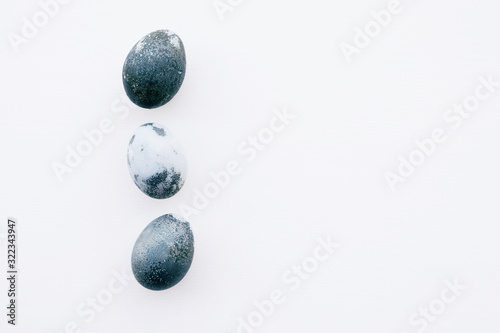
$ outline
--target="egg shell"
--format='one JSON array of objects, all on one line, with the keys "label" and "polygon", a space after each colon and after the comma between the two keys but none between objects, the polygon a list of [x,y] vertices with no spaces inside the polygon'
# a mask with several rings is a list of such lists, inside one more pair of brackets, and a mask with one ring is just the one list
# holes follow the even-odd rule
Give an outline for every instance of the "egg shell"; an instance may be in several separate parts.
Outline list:
[{"label": "egg shell", "polygon": [[130,51],[124,63],[122,73],[122,81],[127,95],[133,103],[141,107],[149,109],[160,107],[170,101],[176,94],[179,90],[184,80],[186,69],[186,57],[183,43],[179,36],[168,30],[158,30],[147,35],[137,42]]},{"label": "egg shell", "polygon": [[172,287],[181,281],[188,271],[192,263],[194,252],[194,237],[189,222],[179,216],[171,214],[166,214],[155,219],[144,229],[138,238],[133,248],[131,261],[133,274],[138,282],[147,289],[154,290],[164,290]]},{"label": "egg shell", "polygon": [[128,145],[127,159],[129,172],[135,184],[142,192],[151,197],[157,199],[163,199],[171,197],[177,193],[183,186],[187,175],[187,160],[183,149],[178,139],[163,125],[156,123],[148,123],[142,125],[136,129]]}]

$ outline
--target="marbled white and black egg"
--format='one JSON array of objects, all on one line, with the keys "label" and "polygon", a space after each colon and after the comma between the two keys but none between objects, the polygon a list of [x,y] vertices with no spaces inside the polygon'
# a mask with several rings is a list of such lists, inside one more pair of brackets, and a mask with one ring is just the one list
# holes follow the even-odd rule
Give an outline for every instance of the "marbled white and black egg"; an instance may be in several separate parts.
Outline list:
[{"label": "marbled white and black egg", "polygon": [[156,123],[147,123],[136,129],[129,143],[127,156],[129,172],[134,182],[140,190],[152,198],[163,199],[171,197],[177,193],[182,187],[185,181],[187,174],[187,162],[184,151],[178,139],[163,125]]}]

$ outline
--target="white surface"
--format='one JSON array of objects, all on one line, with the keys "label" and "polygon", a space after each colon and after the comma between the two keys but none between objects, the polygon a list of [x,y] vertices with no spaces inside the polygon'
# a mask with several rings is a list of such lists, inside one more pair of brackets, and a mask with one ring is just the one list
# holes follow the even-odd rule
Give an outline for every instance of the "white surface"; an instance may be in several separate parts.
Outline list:
[{"label": "white surface", "polygon": [[[427,332],[494,332],[500,330],[499,199],[500,90],[494,94],[457,130],[451,130],[441,117],[448,108],[473,93],[480,76],[494,75],[500,81],[499,3],[492,1],[405,1],[404,10],[348,65],[338,44],[352,41],[355,27],[370,22],[370,10],[386,8],[388,1],[243,1],[221,21],[210,1],[70,1],[16,55],[7,38],[9,32],[20,33],[23,17],[33,16],[40,8],[37,1],[5,1],[1,9],[0,124],[2,161],[1,232],[5,231],[7,215],[19,219],[19,326],[9,327],[2,309],[0,332],[64,332],[66,323],[74,321],[82,332],[237,332],[238,317],[247,317],[254,309],[253,301],[268,298],[274,289],[286,290],[286,299],[255,332],[418,332],[407,320],[412,313],[440,296],[446,280],[456,278],[468,288],[428,327]],[[113,279],[113,271],[130,270],[130,256],[135,239],[149,222],[164,213],[179,213],[179,205],[191,203],[195,189],[203,189],[212,172],[223,170],[229,161],[237,160],[242,172],[198,215],[190,218],[197,246],[191,271],[179,285],[165,292],[149,292],[133,280],[89,322],[75,313],[80,304],[102,292]],[[124,94],[121,79],[122,64],[131,47],[147,33],[166,27],[181,36],[187,52],[187,74],[179,94],[164,107],[154,110],[129,109],[119,99]],[[161,122],[174,132],[187,152],[190,173],[183,189],[171,199],[156,201],[139,192],[128,175],[126,156],[128,142],[135,128],[146,122]],[[393,193],[382,175],[397,168],[399,155],[407,156],[415,147],[414,141],[427,138],[436,127],[446,127],[450,138]],[[97,128],[106,117],[116,126],[78,167],[59,182],[50,165],[54,161],[64,162],[67,145],[74,147],[84,139],[82,131]],[[314,253],[317,238],[329,236],[342,245],[293,293],[281,278],[289,269]],[[247,136],[257,135],[274,117],[272,109],[285,107],[297,117],[249,163]],[[6,304],[6,285],[2,278],[0,303]],[[0,258],[2,268],[7,257],[2,249]]]}]

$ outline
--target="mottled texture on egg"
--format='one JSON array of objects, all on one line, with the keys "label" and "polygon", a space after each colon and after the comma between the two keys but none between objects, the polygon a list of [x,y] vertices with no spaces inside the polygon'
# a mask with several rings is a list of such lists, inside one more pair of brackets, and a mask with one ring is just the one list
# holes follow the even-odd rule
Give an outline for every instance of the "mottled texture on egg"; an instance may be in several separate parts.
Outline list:
[{"label": "mottled texture on egg", "polygon": [[184,79],[186,68],[186,59],[184,47],[180,38],[174,33],[167,30],[159,30],[149,34],[141,39],[132,49],[129,53],[124,63],[122,77],[125,90],[132,102],[141,107],[150,109],[159,107],[165,104],[173,98],[180,88]]},{"label": "mottled texture on egg", "polygon": [[182,187],[185,181],[187,174],[187,162],[184,151],[179,141],[167,128],[160,124],[156,123],[147,123],[136,129],[129,143],[127,156],[129,172],[134,182],[140,190],[152,198],[161,199],[169,198],[178,192]]},{"label": "mottled texture on egg", "polygon": [[162,290],[167,289],[177,284],[186,275],[192,263],[194,252],[194,239],[189,222],[178,216],[170,214],[166,214],[152,221],[144,230],[138,238],[133,249],[132,256],[132,268],[134,276],[139,283],[146,288],[153,290]]}]

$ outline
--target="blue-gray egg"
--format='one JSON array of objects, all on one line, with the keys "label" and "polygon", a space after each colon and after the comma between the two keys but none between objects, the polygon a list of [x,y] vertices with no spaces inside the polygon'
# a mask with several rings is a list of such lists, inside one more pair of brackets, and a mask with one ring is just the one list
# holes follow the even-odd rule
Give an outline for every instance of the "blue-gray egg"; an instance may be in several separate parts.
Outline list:
[{"label": "blue-gray egg", "polygon": [[167,289],[175,285],[183,279],[190,267],[193,259],[194,251],[194,239],[189,222],[178,216],[170,214],[166,214],[153,220],[143,231],[138,238],[134,246],[132,254],[132,267],[133,273],[137,281],[143,286],[148,289],[155,290],[162,290]]},{"label": "blue-gray egg", "polygon": [[126,93],[132,102],[141,107],[149,109],[160,107],[168,102],[173,98],[180,88],[184,80],[186,68],[186,57],[184,48],[181,38],[174,33],[168,30],[158,30],[147,35],[138,42],[134,46],[129,53],[124,63],[122,74],[122,79]]},{"label": "blue-gray egg", "polygon": [[147,123],[137,128],[134,133],[129,143],[128,148],[127,157],[129,172],[135,184],[142,192],[151,197],[157,199],[163,199],[171,197],[177,193],[182,187],[185,181],[187,174],[187,162],[184,151],[178,139],[163,125],[156,123]]}]

